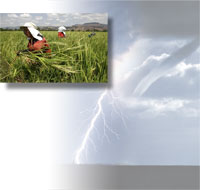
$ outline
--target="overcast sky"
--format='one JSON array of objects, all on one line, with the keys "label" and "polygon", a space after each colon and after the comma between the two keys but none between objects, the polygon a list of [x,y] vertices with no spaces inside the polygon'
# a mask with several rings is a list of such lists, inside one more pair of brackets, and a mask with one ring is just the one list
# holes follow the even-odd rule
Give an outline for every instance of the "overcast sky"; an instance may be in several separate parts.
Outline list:
[{"label": "overcast sky", "polygon": [[60,14],[54,13],[42,14],[34,13],[36,14],[28,13],[13,13],[5,14],[7,13],[3,13],[1,14],[0,15],[1,19],[1,23],[0,26],[3,27],[21,26],[25,24],[25,22],[32,22],[39,26],[59,26],[63,25],[66,26],[70,26],[76,24],[81,24],[91,22],[96,22],[104,24],[107,24],[108,20],[107,14],[101,13],[95,13],[91,14],[87,13],[78,13]]},{"label": "overcast sky", "polygon": [[[72,163],[84,142],[85,136],[88,135],[87,142],[81,152],[79,159],[80,163],[107,164],[148,165],[199,165],[199,132],[199,117],[200,113],[199,106],[200,101],[199,96],[199,76],[200,72],[199,55],[200,51],[198,33],[199,35],[199,7],[198,2],[124,2],[107,2],[91,2],[78,9],[91,10],[94,12],[108,12],[110,21],[109,29],[109,38],[110,74],[112,81],[107,90],[106,95],[101,99],[102,95],[105,91],[105,87],[99,86],[74,86],[67,88],[63,92],[59,91],[58,98],[60,105],[56,101],[57,118],[59,128],[57,153],[57,161],[64,163]],[[99,104],[100,98],[101,100],[101,111],[96,120],[92,122],[98,112]],[[92,124],[94,124],[93,130],[87,133]],[[64,8],[59,8],[64,11]]]}]

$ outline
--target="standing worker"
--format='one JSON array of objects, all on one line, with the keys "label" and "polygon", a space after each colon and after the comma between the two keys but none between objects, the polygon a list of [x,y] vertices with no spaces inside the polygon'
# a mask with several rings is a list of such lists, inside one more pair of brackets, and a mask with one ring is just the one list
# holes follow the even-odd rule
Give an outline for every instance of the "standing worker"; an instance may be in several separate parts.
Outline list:
[{"label": "standing worker", "polygon": [[25,26],[21,26],[20,29],[23,30],[24,34],[28,37],[28,46],[27,44],[28,49],[24,50],[18,52],[17,55],[21,55],[19,54],[23,52],[34,51],[42,51],[44,53],[51,53],[51,50],[49,45],[46,40],[41,33],[37,30],[37,26],[33,23],[32,22],[28,22],[23,25]]},{"label": "standing worker", "polygon": [[63,32],[67,29],[63,26],[62,26],[58,28],[58,37],[61,38],[65,38],[66,36],[65,32]]}]

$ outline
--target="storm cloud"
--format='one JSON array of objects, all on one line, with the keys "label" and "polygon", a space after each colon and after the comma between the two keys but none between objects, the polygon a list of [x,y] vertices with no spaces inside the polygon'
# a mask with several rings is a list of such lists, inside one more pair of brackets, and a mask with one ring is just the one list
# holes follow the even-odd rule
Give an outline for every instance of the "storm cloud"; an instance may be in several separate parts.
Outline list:
[{"label": "storm cloud", "polygon": [[[199,79],[199,38],[197,37],[199,32],[199,2],[195,1],[187,2],[157,1],[153,2],[143,1],[100,1],[84,2],[82,6],[75,9],[76,10],[90,12],[108,12],[109,18],[109,35],[110,73],[113,78],[110,84],[107,86],[108,94],[102,101],[102,106],[103,112],[95,123],[95,128],[91,133],[87,148],[83,153],[81,163],[94,164],[125,164],[132,165],[136,164],[171,165],[193,165],[198,164],[198,134],[199,96],[198,91]],[[63,162],[73,162],[74,155],[80,146],[90,123],[95,114],[96,103],[105,89],[100,87],[97,89],[73,89],[62,93],[60,105],[66,112],[59,117],[60,121],[64,121],[61,125],[61,140],[64,152],[62,159],[59,157]],[[105,120],[107,126],[118,135],[117,136],[105,127]],[[64,134],[72,137],[68,142]],[[72,101],[72,97],[76,97],[76,104]],[[83,110],[87,110],[85,115],[81,114]],[[71,115],[66,120],[66,114]],[[62,106],[65,101],[65,108]]]}]

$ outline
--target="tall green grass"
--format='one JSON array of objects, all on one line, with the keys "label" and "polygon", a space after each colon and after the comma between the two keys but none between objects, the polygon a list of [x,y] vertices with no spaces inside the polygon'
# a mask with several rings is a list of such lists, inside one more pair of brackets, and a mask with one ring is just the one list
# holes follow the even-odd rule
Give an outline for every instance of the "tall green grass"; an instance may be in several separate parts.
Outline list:
[{"label": "tall green grass", "polygon": [[107,82],[107,69],[108,61],[107,57],[108,53],[107,46],[107,32],[97,32],[96,35],[91,38],[88,37],[89,32],[67,32],[67,38],[57,38],[57,31],[42,31],[42,33],[48,42],[52,51],[51,55],[40,53],[21,53],[19,57],[15,54],[20,50],[27,49],[27,45],[28,41],[22,31],[0,31],[0,82],[18,82],[29,83],[52,82],[87,83],[92,83]]}]

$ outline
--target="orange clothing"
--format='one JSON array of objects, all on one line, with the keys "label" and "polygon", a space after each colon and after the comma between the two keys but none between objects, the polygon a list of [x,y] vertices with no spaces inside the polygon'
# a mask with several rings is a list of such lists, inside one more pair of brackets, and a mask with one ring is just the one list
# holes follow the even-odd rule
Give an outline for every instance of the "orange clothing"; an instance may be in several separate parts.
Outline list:
[{"label": "orange clothing", "polygon": [[62,32],[58,32],[58,37],[62,37],[61,38],[65,37],[65,34]]},{"label": "orange clothing", "polygon": [[51,53],[51,50],[49,45],[44,37],[43,38],[40,42],[40,40],[33,40],[33,44],[31,44],[31,40],[29,40],[28,46],[27,46],[30,52],[31,51],[35,51],[40,50],[44,48],[45,50],[42,52],[47,53]]}]

